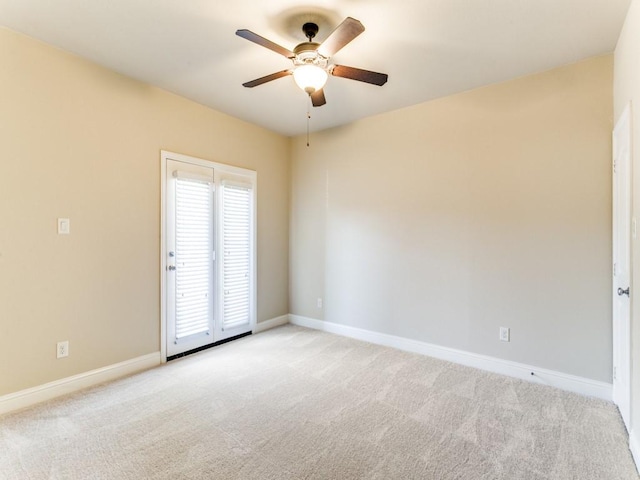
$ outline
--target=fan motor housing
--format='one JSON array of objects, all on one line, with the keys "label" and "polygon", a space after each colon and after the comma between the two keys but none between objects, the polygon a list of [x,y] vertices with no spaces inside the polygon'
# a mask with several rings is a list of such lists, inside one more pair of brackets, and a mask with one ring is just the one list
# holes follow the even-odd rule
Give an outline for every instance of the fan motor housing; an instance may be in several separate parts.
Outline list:
[{"label": "fan motor housing", "polygon": [[297,55],[298,55],[303,52],[312,51],[316,51],[320,44],[315,42],[303,42],[296,46],[293,50],[293,52]]}]

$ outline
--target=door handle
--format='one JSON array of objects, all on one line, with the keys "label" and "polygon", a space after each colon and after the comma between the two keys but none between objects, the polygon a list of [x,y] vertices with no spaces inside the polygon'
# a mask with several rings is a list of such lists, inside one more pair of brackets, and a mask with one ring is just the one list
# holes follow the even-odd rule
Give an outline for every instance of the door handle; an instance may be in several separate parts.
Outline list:
[{"label": "door handle", "polygon": [[171,265],[167,267],[169,271],[175,271],[176,269],[177,268],[173,265]]},{"label": "door handle", "polygon": [[617,290],[618,295],[620,296],[625,295],[629,296],[630,294],[630,290],[628,286],[624,291],[623,289],[619,287]]}]

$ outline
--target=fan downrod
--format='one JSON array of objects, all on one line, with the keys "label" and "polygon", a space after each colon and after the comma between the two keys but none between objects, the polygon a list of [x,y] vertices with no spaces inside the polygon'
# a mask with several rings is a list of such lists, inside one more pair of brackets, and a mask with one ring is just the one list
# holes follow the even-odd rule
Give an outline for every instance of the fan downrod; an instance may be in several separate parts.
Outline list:
[{"label": "fan downrod", "polygon": [[307,22],[309,23],[305,23],[302,27],[302,30],[307,38],[308,38],[310,42],[311,42],[316,35],[318,33],[319,29],[318,25],[312,22]]}]

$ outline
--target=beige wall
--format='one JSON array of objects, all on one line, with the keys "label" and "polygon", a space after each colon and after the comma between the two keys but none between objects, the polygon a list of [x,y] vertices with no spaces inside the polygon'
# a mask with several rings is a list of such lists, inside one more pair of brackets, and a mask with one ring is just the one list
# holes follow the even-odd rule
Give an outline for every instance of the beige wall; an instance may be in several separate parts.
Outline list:
[{"label": "beige wall", "polygon": [[[154,352],[159,351],[160,149],[167,150],[253,169],[258,171],[258,322],[288,313],[288,240],[290,140],[216,112],[179,97],[122,76],[13,32],[0,28],[0,144],[2,151],[0,175],[0,336],[3,346],[0,379],[0,395]],[[56,341],[70,340],[70,358],[55,360]],[[70,217],[71,236],[57,236],[56,217]]]},{"label": "beige wall", "polygon": [[[0,362],[0,395],[5,394],[159,350],[159,234],[160,230],[159,151],[163,149],[258,170],[258,321],[290,312],[517,361],[610,382],[610,205],[611,57],[597,58],[567,67],[400,110],[314,135],[309,149],[302,138],[289,140],[150,86],[126,78],[28,38],[0,28],[0,143],[4,149],[0,179],[0,336],[5,340],[4,362]],[[71,357],[55,361],[55,342],[70,339]],[[71,218],[71,236],[56,235],[56,217]],[[512,343],[497,341],[498,326],[512,327]],[[324,297],[325,309],[316,309],[316,297]],[[289,235],[290,181],[292,229]]]},{"label": "beige wall", "polygon": [[[407,108],[313,135],[308,149],[303,138],[295,138],[292,154],[291,277],[291,313],[507,359],[606,382],[611,382],[611,303],[610,299],[611,203],[612,56],[603,56],[562,68]],[[511,327],[511,343],[498,341],[499,326]],[[316,308],[316,297],[324,297],[324,310]]]},{"label": "beige wall", "polygon": [[[633,0],[615,51],[614,74],[614,120],[618,119],[628,104],[632,102],[632,117],[631,122],[633,130],[632,143],[635,147],[632,156],[632,180],[633,200],[632,213],[635,218],[640,210],[640,196],[636,193],[640,191],[640,166],[638,162],[637,147],[640,143],[640,113],[638,109],[640,105],[640,4],[639,0]],[[638,416],[640,412],[640,311],[634,299],[640,298],[640,282],[633,281],[631,294],[632,304],[631,338],[632,348],[632,393],[631,416],[631,434],[637,438],[640,433],[640,422]],[[640,239],[632,239],[632,279],[640,278]]]}]

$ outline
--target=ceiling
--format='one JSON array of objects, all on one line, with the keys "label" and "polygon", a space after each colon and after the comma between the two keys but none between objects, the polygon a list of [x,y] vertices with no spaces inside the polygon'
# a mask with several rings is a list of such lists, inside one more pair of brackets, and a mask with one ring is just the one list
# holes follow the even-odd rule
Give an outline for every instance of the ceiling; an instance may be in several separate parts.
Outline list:
[{"label": "ceiling", "polygon": [[37,0],[0,0],[0,21],[6,27],[41,40],[133,78],[152,84],[233,116],[291,137],[306,131],[309,100],[289,76],[251,89],[242,87],[242,83],[290,67],[289,59],[235,35],[236,30],[244,27],[289,49],[305,39],[300,27],[304,21],[317,19],[321,29],[315,40],[322,41],[346,16],[362,21],[367,30],[335,55],[332,62],[390,74],[388,83],[382,87],[331,76],[324,90],[328,104],[311,110],[311,131],[316,131],[349,123],[358,119],[532,73],[536,73],[613,51],[631,0],[395,0],[317,0],[310,5],[291,0]]}]

